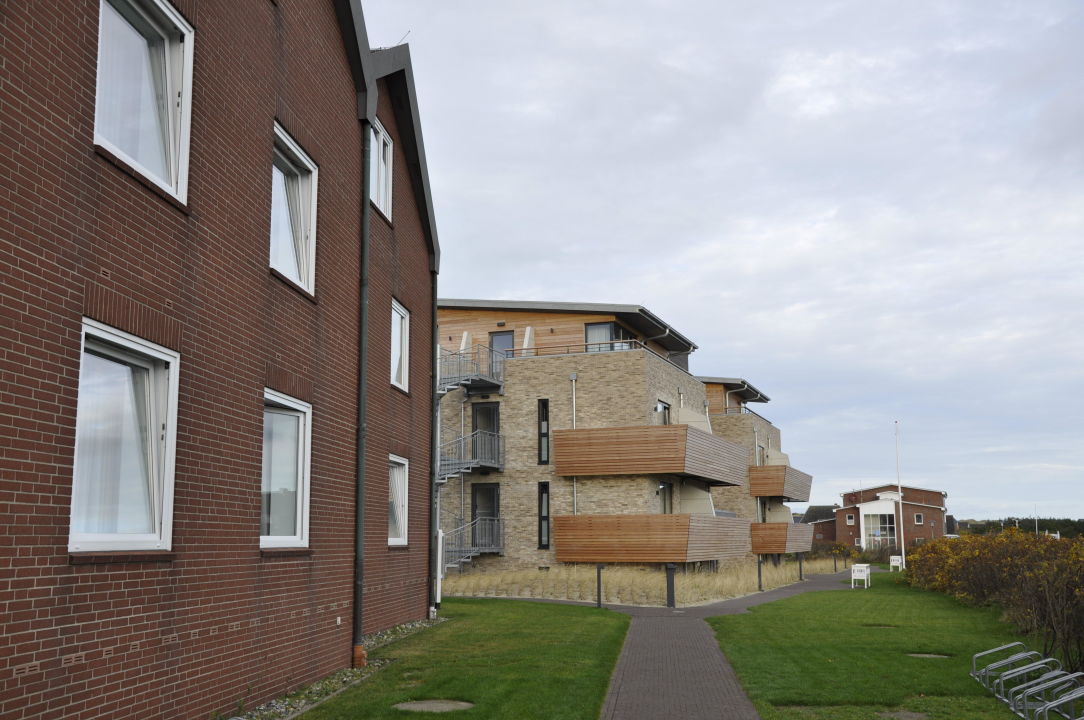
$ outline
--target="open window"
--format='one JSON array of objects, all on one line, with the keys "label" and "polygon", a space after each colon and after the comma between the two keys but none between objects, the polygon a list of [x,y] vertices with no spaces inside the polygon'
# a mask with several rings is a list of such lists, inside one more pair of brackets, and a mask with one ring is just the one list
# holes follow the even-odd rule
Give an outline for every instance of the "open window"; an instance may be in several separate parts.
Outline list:
[{"label": "open window", "polygon": [[274,145],[272,167],[272,188],[270,234],[270,266],[287,279],[311,294],[315,294],[315,256],[318,167],[277,122],[274,127]]},{"label": "open window", "polygon": [[194,30],[166,0],[100,0],[100,11],[94,141],[182,203],[186,203]]},{"label": "open window", "polygon": [[180,355],[174,351],[86,318],[83,322],[83,346],[79,380],[69,542],[69,551],[169,550],[171,537],[179,367]]}]

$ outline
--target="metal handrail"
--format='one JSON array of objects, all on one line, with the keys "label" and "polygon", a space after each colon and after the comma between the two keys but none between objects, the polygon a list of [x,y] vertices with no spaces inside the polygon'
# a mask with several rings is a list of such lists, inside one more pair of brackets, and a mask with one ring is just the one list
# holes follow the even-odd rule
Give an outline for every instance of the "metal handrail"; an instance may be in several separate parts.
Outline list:
[{"label": "metal handrail", "polygon": [[443,476],[452,475],[482,466],[503,469],[505,456],[504,438],[501,434],[480,430],[444,443],[440,446],[440,471]]},{"label": "metal handrail", "polygon": [[746,406],[736,406],[734,407],[729,407],[717,412],[709,413],[712,415],[734,415],[745,414],[752,415],[770,424],[772,422],[758,413],[750,409]]},{"label": "metal handrail", "polygon": [[445,570],[463,563],[482,553],[502,553],[504,548],[503,521],[499,518],[481,517],[444,534],[442,566]]},{"label": "metal handrail", "polygon": [[441,350],[439,360],[439,375],[441,384],[445,386],[455,385],[474,379],[480,379],[499,384],[504,380],[504,363],[512,351],[504,351],[481,345],[476,345],[465,350],[455,351]]}]

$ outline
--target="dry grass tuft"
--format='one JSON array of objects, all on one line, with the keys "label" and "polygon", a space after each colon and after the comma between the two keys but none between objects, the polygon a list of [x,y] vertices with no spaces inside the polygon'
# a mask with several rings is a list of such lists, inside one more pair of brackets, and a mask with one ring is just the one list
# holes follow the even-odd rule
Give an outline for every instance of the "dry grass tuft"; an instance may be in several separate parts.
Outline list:
[{"label": "dry grass tuft", "polygon": [[[595,599],[596,572],[593,565],[567,565],[546,571],[530,569],[495,572],[468,571],[462,574],[450,573],[443,582],[443,593],[449,596],[537,598],[591,601]],[[678,573],[675,582],[676,603],[680,606],[698,605],[747,595],[757,591],[757,571],[754,562],[721,568],[718,572],[709,571]],[[649,606],[664,606],[666,598],[665,572],[660,568],[608,566],[603,572],[604,603]],[[765,590],[798,582],[798,567],[796,562],[786,562],[776,566],[766,562],[763,566],[763,581]],[[807,560],[804,565],[806,574],[833,572],[831,559]]]}]

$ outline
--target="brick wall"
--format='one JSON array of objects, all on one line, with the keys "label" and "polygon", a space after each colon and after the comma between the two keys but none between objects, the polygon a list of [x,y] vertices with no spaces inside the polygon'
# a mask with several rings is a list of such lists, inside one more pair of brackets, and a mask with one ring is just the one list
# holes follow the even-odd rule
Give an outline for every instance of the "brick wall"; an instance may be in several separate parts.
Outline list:
[{"label": "brick wall", "polygon": [[[98,2],[63,4],[32,0],[6,5],[0,15],[0,147],[7,170],[0,175],[0,260],[6,273],[0,304],[5,342],[0,349],[0,625],[5,651],[0,661],[0,718],[199,718],[271,697],[349,664],[353,565],[358,290],[361,206],[361,136],[353,85],[332,4],[177,0],[176,6],[196,28],[188,205],[180,207],[93,146]],[[395,227],[374,221],[370,401],[367,528],[366,631],[424,615],[428,465],[429,267],[400,143],[396,144]],[[181,354],[172,553],[151,558],[71,557],[67,548],[82,316],[86,315],[167,346]],[[266,385],[313,403],[310,553],[260,553],[259,532],[263,389]],[[276,118],[320,167],[315,300],[268,272],[272,127]],[[386,547],[387,452],[410,457],[410,545],[393,551]],[[391,294],[412,310],[412,393],[405,396],[387,384]],[[396,134],[395,110],[385,98],[378,112],[389,132]]]}]

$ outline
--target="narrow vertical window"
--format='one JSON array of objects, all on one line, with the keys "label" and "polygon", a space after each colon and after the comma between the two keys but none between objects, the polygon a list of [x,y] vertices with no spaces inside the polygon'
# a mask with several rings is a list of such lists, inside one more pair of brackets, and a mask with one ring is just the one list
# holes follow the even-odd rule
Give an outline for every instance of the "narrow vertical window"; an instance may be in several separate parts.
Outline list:
[{"label": "narrow vertical window", "polygon": [[399,303],[393,299],[391,317],[391,383],[405,391],[409,390],[409,312]]},{"label": "narrow vertical window", "polygon": [[408,544],[407,527],[407,521],[408,505],[407,501],[408,479],[408,460],[399,456],[389,455],[388,511],[388,544],[395,546],[404,546]]},{"label": "narrow vertical window", "polygon": [[191,90],[193,29],[175,9],[163,0],[101,0],[100,11],[97,88],[95,112],[95,141],[182,202],[186,201]]},{"label": "narrow vertical window", "polygon": [[549,412],[549,403],[548,399],[538,399],[538,464],[543,465],[549,464],[550,460],[550,435]]},{"label": "narrow vertical window", "polygon": [[274,127],[275,140],[273,154],[270,235],[270,267],[309,293],[314,295],[317,189],[319,168],[277,122]]},{"label": "narrow vertical window", "polygon": [[70,551],[170,549],[179,362],[178,353],[88,319],[84,320],[82,360],[79,379],[69,547]]},{"label": "narrow vertical window", "polygon": [[538,485],[538,549],[549,549],[550,545],[550,497],[549,482],[540,482]]},{"label": "narrow vertical window", "polygon": [[393,144],[391,138],[380,123],[376,121],[372,126],[371,133],[370,184],[370,199],[383,214],[390,220],[392,216],[392,192]]},{"label": "narrow vertical window", "polygon": [[311,428],[311,404],[265,388],[262,478],[260,547],[306,547],[308,543],[308,523]]}]

